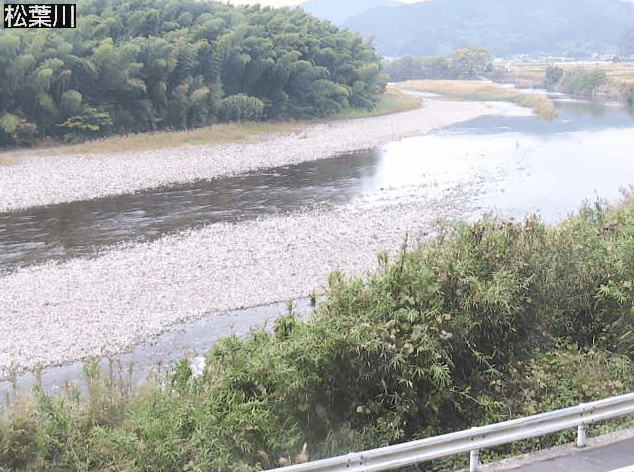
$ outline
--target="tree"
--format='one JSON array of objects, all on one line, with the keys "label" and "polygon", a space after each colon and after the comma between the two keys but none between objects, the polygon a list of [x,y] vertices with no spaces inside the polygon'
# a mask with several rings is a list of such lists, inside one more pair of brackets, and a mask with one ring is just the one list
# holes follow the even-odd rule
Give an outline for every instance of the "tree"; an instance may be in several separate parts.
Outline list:
[{"label": "tree", "polygon": [[[374,95],[384,87],[378,56],[371,44],[356,34],[310,16],[300,9],[248,7],[235,7],[222,3],[191,0],[79,0],[77,28],[70,30],[9,30],[0,32],[0,117],[7,116],[3,128],[13,129],[14,117],[21,123],[36,123],[37,131],[66,139],[82,139],[93,134],[145,131],[162,127],[183,128],[202,125],[218,119],[268,119],[288,116],[307,117],[333,113],[348,107],[372,108]],[[5,130],[0,139],[11,140]]]},{"label": "tree", "polygon": [[452,55],[452,66],[459,77],[473,78],[483,73],[487,69],[489,57],[487,50],[478,46],[470,46],[466,48],[455,50]]}]

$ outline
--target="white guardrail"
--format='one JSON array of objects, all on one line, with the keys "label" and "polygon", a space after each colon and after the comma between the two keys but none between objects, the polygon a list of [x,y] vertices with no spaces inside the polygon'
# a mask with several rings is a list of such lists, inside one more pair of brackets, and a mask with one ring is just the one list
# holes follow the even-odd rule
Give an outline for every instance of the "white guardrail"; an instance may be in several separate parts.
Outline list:
[{"label": "white guardrail", "polygon": [[374,472],[392,469],[462,453],[470,452],[470,472],[476,472],[479,468],[478,450],[578,427],[577,447],[584,447],[586,443],[585,425],[634,413],[634,392],[572,407],[470,429],[410,442],[340,456],[273,469],[276,472]]}]

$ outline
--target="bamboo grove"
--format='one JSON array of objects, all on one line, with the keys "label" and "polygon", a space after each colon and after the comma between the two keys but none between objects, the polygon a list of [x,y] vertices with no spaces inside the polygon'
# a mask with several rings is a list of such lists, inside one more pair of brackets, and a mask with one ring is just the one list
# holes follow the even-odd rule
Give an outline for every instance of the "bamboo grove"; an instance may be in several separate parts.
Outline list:
[{"label": "bamboo grove", "polygon": [[341,30],[329,22],[316,19],[298,8],[238,7],[213,1],[139,0],[98,0],[77,5],[77,27],[73,29],[3,29],[0,33],[0,145],[28,144],[37,137],[48,136],[73,141],[119,133],[141,132],[160,129],[187,129],[220,121],[298,118],[329,115],[350,107],[373,108],[373,98],[384,86],[379,57],[370,43],[348,30]]}]

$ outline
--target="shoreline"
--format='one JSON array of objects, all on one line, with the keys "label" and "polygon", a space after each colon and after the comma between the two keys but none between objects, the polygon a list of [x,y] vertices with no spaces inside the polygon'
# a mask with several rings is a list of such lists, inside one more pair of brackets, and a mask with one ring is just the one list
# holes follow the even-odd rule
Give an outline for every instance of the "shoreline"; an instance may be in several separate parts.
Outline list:
[{"label": "shoreline", "polygon": [[[0,349],[0,378],[6,378],[16,364],[22,370],[70,363],[94,355],[106,356],[120,354],[140,343],[149,341],[179,323],[233,310],[303,297],[326,284],[328,274],[339,267],[346,276],[361,276],[377,269],[377,253],[386,250],[394,256],[408,232],[410,245],[422,239],[436,228],[438,218],[457,219],[469,209],[473,189],[464,186],[448,190],[441,198],[414,204],[401,204],[362,210],[315,210],[236,223],[221,223],[164,237],[149,243],[125,243],[108,248],[94,258],[54,262],[26,267],[0,277],[0,338],[5,340]],[[306,138],[295,136],[278,138],[250,145],[241,144],[145,153],[133,162],[139,171],[145,166],[148,177],[138,182],[131,176],[122,187],[132,192],[131,182],[139,186],[153,183],[156,175],[179,180],[174,166],[195,162],[186,171],[204,171],[198,178],[243,172],[261,167],[329,157],[340,152],[372,147],[408,136],[425,134],[435,129],[486,114],[500,114],[514,105],[437,101],[429,100],[423,109],[388,116],[347,120],[338,127],[332,124],[307,127]],[[103,166],[104,174],[94,174],[93,185],[81,192],[75,187],[65,197],[78,199],[103,190],[99,185],[106,170],[125,172],[114,164],[130,162],[129,154],[105,157],[72,157],[65,164],[87,163],[90,170],[95,162]],[[46,158],[41,156],[11,167],[22,172]],[[22,198],[11,201],[26,204],[32,195],[42,195],[23,186]],[[6,193],[0,177],[0,200],[6,205]],[[59,193],[47,194],[49,204],[65,195]],[[249,152],[244,162],[233,160],[239,152]],[[170,165],[156,166],[158,157],[168,160]],[[53,156],[44,168],[50,170],[58,158]],[[225,166],[218,165],[218,155],[223,153]],[[56,190],[66,190],[58,182]],[[149,159],[155,164],[147,168]]]},{"label": "shoreline", "polygon": [[409,233],[409,244],[413,245],[435,229],[438,218],[456,219],[470,206],[464,187],[439,201],[431,201],[420,204],[387,206],[354,212],[313,211],[234,224],[222,223],[162,238],[150,243],[124,243],[93,259],[74,259],[62,263],[52,262],[20,269],[0,278],[0,336],[4,341],[0,349],[0,378],[6,377],[12,364],[31,371],[39,365],[46,366],[70,362],[94,355],[105,356],[114,355],[159,335],[175,324],[233,310],[264,305],[284,300],[303,298],[326,284],[328,275],[337,267],[347,276],[361,276],[378,269],[377,253],[386,249],[393,258],[402,243],[405,233]]},{"label": "shoreline", "polygon": [[93,155],[47,155],[45,150],[20,155],[16,162],[0,166],[0,212],[17,211],[31,207],[98,198],[223,176],[235,175],[259,169],[299,163],[307,161],[328,158],[341,153],[380,146],[388,142],[423,134],[460,122],[491,114],[496,114],[512,105],[499,103],[467,102],[425,99],[422,107],[413,110],[375,117],[349,119],[306,126],[302,132],[286,135],[275,135],[256,143],[237,143],[132,153]]}]

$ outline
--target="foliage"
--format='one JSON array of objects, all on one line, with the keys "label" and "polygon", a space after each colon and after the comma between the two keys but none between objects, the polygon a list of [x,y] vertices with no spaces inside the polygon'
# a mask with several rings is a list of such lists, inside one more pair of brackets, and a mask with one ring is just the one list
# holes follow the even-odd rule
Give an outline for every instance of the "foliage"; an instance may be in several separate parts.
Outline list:
[{"label": "foliage", "polygon": [[[207,470],[238,471],[267,468],[444,433],[630,391],[634,383],[634,201],[630,198],[620,207],[609,210],[597,203],[551,228],[534,216],[520,223],[487,217],[475,222],[442,227],[435,238],[409,249],[407,239],[393,262],[385,252],[378,255],[379,271],[369,277],[346,279],[336,270],[328,279],[326,298],[309,321],[297,318],[288,303],[288,314],[276,320],[272,333],[259,328],[244,339],[230,337],[217,342],[208,353],[204,375],[195,378],[185,360],[178,363],[165,380],[161,378],[132,395],[122,394],[113,381],[100,377],[93,365],[85,369],[90,389],[85,401],[72,394],[53,398],[35,392],[35,401],[18,403],[0,424],[0,462],[10,470]],[[534,447],[536,440],[506,449]]]},{"label": "foliage", "polygon": [[580,68],[575,70],[568,70],[563,76],[560,81],[561,87],[573,94],[592,94],[599,86],[604,84],[608,80],[605,71],[598,69],[596,69],[590,72]]},{"label": "foliage", "polygon": [[250,7],[234,7],[225,3],[169,0],[104,0],[96,3],[85,0],[78,4],[77,28],[62,30],[29,30],[7,29],[0,32],[0,145],[13,143],[12,115],[36,125],[37,134],[77,140],[120,132],[127,133],[161,129],[187,129],[221,120],[262,119],[321,116],[350,108],[373,108],[373,93],[381,91],[384,84],[380,73],[379,58],[371,44],[357,35],[310,16],[299,9]]},{"label": "foliage", "polygon": [[559,67],[550,66],[546,68],[545,75],[545,83],[548,90],[553,90],[560,81],[564,74],[564,70]]},{"label": "foliage", "polygon": [[490,63],[488,63],[489,57],[487,50],[478,46],[473,45],[466,48],[455,50],[452,54],[452,66],[459,78],[472,78],[477,77],[486,71],[491,69]]},{"label": "foliage", "polygon": [[216,111],[217,115],[221,120],[226,121],[255,120],[261,119],[263,114],[264,106],[263,102],[257,98],[249,97],[244,94],[237,94],[225,98],[216,104]]},{"label": "foliage", "polygon": [[384,61],[384,70],[389,76],[392,81],[400,81],[418,79],[444,79],[477,78],[492,70],[489,54],[487,50],[478,46],[473,45],[466,48],[453,50],[451,62],[442,56],[420,57],[414,57],[408,56]]},{"label": "foliage", "polygon": [[625,68],[604,66],[590,71],[581,67],[565,70],[559,80],[554,87],[557,91],[596,97],[602,97],[614,100],[619,100],[631,105],[634,97],[634,86],[631,79],[631,73]]}]

